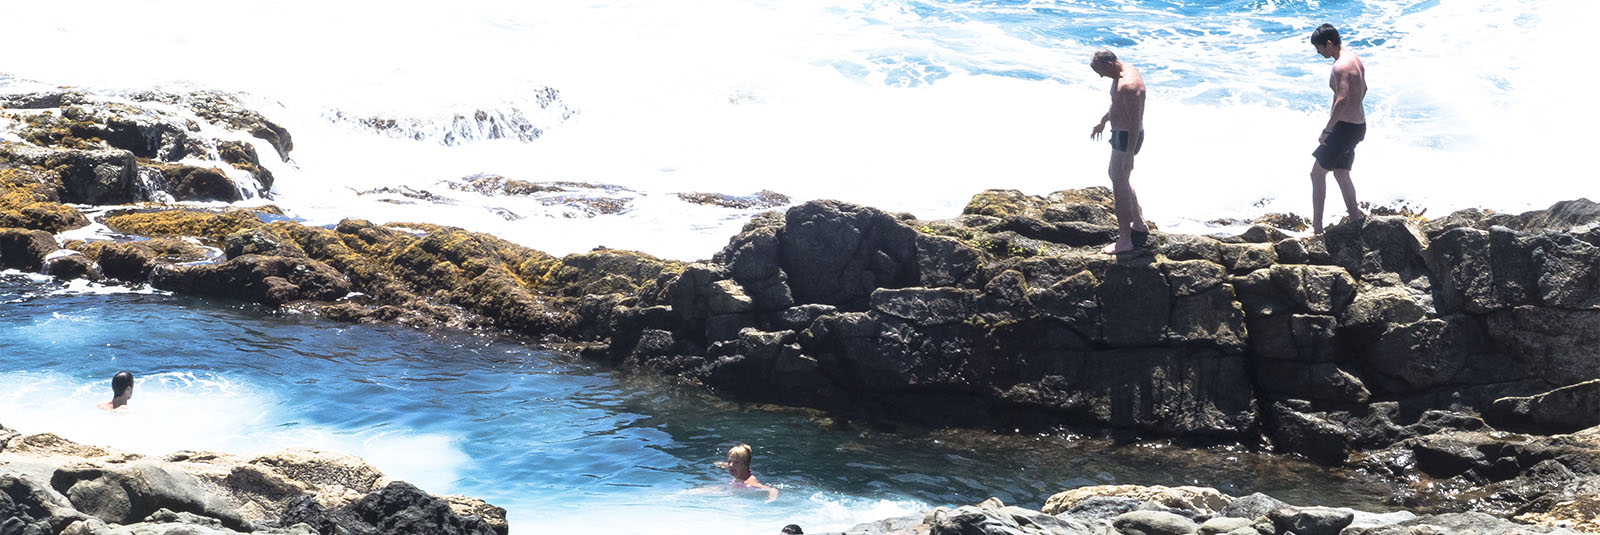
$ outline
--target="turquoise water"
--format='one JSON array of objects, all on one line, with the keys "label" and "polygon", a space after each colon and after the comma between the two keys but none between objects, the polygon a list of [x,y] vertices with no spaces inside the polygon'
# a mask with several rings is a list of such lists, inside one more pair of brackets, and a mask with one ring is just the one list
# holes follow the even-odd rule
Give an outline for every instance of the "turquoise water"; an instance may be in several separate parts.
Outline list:
[{"label": "turquoise water", "polygon": [[[720,401],[697,390],[617,373],[568,356],[503,338],[462,333],[426,333],[399,326],[347,325],[244,305],[138,293],[62,295],[57,284],[9,274],[0,283],[0,423],[27,432],[56,432],[74,440],[156,454],[182,449],[212,449],[251,454],[296,445],[359,454],[391,476],[411,481],[433,492],[473,495],[509,509],[514,534],[559,528],[611,533],[649,528],[654,532],[761,533],[794,521],[816,532],[940,506],[971,504],[995,495],[1007,503],[1039,506],[1050,494],[1089,483],[1200,484],[1239,494],[1260,490],[1310,503],[1359,504],[1372,500],[1374,487],[1301,464],[1225,449],[1194,451],[1154,445],[1121,446],[1067,436],[998,436],[975,432],[878,431],[831,422],[808,412]],[[775,504],[750,496],[729,496],[713,463],[738,441],[755,445],[757,475],[783,490]],[[92,406],[109,396],[108,377],[124,368],[139,375],[130,413],[105,413]]]}]

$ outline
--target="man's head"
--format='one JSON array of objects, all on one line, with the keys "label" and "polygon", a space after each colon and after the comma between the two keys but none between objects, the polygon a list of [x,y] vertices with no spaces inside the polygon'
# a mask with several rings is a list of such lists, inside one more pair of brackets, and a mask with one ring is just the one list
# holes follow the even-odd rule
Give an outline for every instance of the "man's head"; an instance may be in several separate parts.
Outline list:
[{"label": "man's head", "polygon": [[1334,57],[1341,46],[1341,40],[1338,31],[1330,24],[1323,24],[1314,31],[1310,38],[1310,41],[1322,57]]},{"label": "man's head", "polygon": [[114,398],[120,398],[131,397],[131,391],[133,387],[134,377],[132,373],[128,371],[122,371],[114,375],[112,382],[112,386],[114,393]]},{"label": "man's head", "polygon": [[1090,66],[1098,74],[1104,77],[1111,77],[1115,78],[1121,75],[1120,62],[1116,55],[1110,51],[1102,49],[1094,53]]},{"label": "man's head", "polygon": [[791,535],[800,535],[804,533],[801,527],[795,524],[791,524],[783,527],[781,531],[782,534]]}]

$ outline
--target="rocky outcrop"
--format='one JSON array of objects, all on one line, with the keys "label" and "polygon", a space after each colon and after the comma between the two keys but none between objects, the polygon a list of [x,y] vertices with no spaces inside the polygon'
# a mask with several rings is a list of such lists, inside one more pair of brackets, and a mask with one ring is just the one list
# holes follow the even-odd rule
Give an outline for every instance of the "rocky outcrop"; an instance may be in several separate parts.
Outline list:
[{"label": "rocky outcrop", "polygon": [[89,223],[86,217],[76,209],[60,204],[63,187],[59,173],[24,164],[16,167],[0,161],[0,228],[18,228],[32,230],[42,230],[54,233],[84,226]]},{"label": "rocky outcrop", "polygon": [[505,511],[476,499],[454,496],[436,497],[405,483],[385,478],[377,469],[352,456],[308,450],[288,450],[249,459],[211,452],[179,452],[156,458],[77,444],[49,434],[22,436],[0,426],[0,517],[8,519],[0,527],[5,533],[51,533],[97,535],[128,533],[177,535],[199,533],[223,535],[243,533],[274,535],[395,534],[455,534],[506,535]]},{"label": "rocky outcrop", "polygon": [[[1180,437],[1201,442],[1240,442],[1338,465],[1382,452],[1431,451],[1438,437],[1487,436],[1460,474],[1386,460],[1386,470],[1480,488],[1532,474],[1567,487],[1588,480],[1586,465],[1511,447],[1509,431],[1549,435],[1593,426],[1600,365],[1600,232],[1592,203],[1580,199],[1521,216],[1464,211],[1431,222],[1405,216],[1374,216],[1309,239],[1290,238],[1266,225],[1221,238],[1154,233],[1140,253],[1109,257],[1096,252],[1114,233],[1110,191],[1093,188],[1038,197],[1002,190],[982,192],[958,218],[936,222],[833,201],[815,201],[756,217],[711,260],[686,265],[625,251],[603,250],[557,258],[483,234],[429,224],[381,225],[354,219],[323,229],[285,221],[265,223],[253,213],[162,209],[110,214],[103,222],[123,233],[169,239],[69,244],[109,277],[192,293],[295,306],[345,320],[499,328],[550,341],[614,365],[658,371],[741,399],[813,407],[878,422],[1007,429],[1072,429],[1134,437]],[[39,228],[71,224],[43,216],[51,200],[101,202],[140,196],[140,173],[159,168],[102,139],[71,136],[79,125],[40,120],[38,137],[53,147],[9,144],[0,149],[11,174],[5,194],[16,221]],[[1546,485],[1478,499],[1470,506],[1500,514],[1555,514],[1560,503],[1588,503]],[[37,271],[55,247],[8,230],[0,261]],[[457,189],[495,195],[565,195],[486,175],[472,178]],[[427,191],[406,197],[433,203]]]},{"label": "rocky outcrop", "polygon": [[[1021,507],[1007,506],[994,497],[976,506],[934,509],[917,518],[899,518],[860,525],[845,531],[843,535],[1113,535],[1417,535],[1443,533],[1496,534],[1576,534],[1566,527],[1520,523],[1481,513],[1449,513],[1418,516],[1408,512],[1375,513],[1342,508],[1292,506],[1259,493],[1238,499],[1208,488],[1185,487],[1178,489],[1124,485],[1111,487],[1085,487],[1064,492],[1051,499],[1055,503],[1076,502],[1072,509],[1036,511]],[[1206,496],[1198,503],[1188,499],[1196,496]]]},{"label": "rocky outcrop", "polygon": [[[270,171],[263,167],[252,146],[241,139],[217,139],[203,133],[202,123],[210,123],[222,130],[258,138],[273,145],[286,162],[291,145],[288,131],[243,106],[233,96],[212,92],[177,94],[145,92],[123,97],[71,91],[0,96],[0,127],[10,122],[24,143],[0,142],[0,158],[38,168],[59,176],[60,201],[89,204],[121,204],[141,201],[208,200],[231,201],[266,195],[274,181]],[[213,165],[193,165],[202,160]]]}]

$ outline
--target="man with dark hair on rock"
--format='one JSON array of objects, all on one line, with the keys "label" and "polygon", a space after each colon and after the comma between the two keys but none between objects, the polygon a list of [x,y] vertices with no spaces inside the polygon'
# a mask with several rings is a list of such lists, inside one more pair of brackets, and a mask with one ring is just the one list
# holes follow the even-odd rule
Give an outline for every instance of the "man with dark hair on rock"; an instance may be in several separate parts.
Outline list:
[{"label": "man with dark hair on rock", "polygon": [[116,410],[126,406],[133,392],[134,375],[128,371],[122,371],[114,375],[112,381],[112,385],[114,396],[110,401],[99,403],[98,408],[105,410]]},{"label": "man with dark hair on rock", "polygon": [[1357,204],[1354,187],[1350,175],[1356,144],[1363,140],[1366,130],[1364,118],[1363,101],[1367,89],[1364,65],[1354,52],[1343,46],[1338,31],[1329,24],[1324,24],[1313,32],[1310,41],[1321,56],[1334,59],[1329,85],[1334,94],[1329,120],[1319,137],[1319,145],[1313,153],[1315,160],[1311,174],[1313,202],[1312,226],[1314,233],[1321,234],[1323,225],[1323,208],[1326,186],[1326,176],[1331,169],[1340,188],[1350,222],[1359,221],[1364,217]]},{"label": "man with dark hair on rock", "polygon": [[1134,166],[1134,156],[1140,151],[1144,137],[1143,116],[1146,90],[1141,73],[1131,65],[1122,62],[1109,49],[1095,52],[1090,66],[1098,75],[1112,79],[1110,109],[1093,129],[1090,138],[1098,140],[1108,120],[1112,126],[1110,141],[1112,152],[1108,171],[1113,185],[1115,212],[1118,222],[1118,234],[1115,242],[1101,250],[1106,254],[1118,254],[1130,252],[1145,244],[1149,231],[1135,192],[1130,183],[1131,172]]}]

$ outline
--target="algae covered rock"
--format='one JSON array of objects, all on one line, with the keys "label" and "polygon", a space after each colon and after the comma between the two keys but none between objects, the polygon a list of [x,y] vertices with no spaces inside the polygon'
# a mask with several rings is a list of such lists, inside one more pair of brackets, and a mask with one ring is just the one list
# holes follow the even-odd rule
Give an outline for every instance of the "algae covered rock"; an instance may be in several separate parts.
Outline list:
[{"label": "algae covered rock", "polygon": [[62,185],[58,174],[41,168],[26,166],[14,168],[4,168],[4,164],[0,164],[0,228],[9,227],[48,231],[54,233],[87,225],[88,219],[78,210],[59,203]]},{"label": "algae covered rock", "polygon": [[254,228],[264,225],[252,210],[235,209],[220,213],[200,210],[178,209],[170,210],[143,212],[115,212],[104,219],[104,223],[113,230],[124,233],[152,237],[168,237],[185,236],[199,238],[210,243],[223,244],[228,236],[241,230]]},{"label": "algae covered rock", "polygon": [[42,268],[48,255],[58,249],[59,245],[49,232],[11,228],[0,228],[0,266],[32,272],[37,272]]},{"label": "algae covered rock", "polygon": [[350,283],[341,273],[321,262],[304,258],[245,255],[218,264],[167,266],[151,271],[150,282],[154,287],[186,294],[238,299],[274,305],[303,300],[330,301],[344,296],[350,292]]}]

